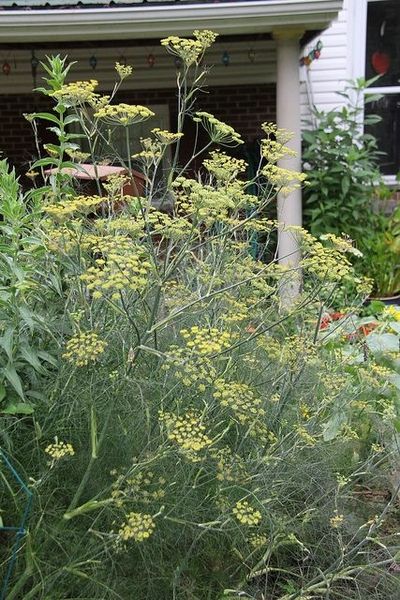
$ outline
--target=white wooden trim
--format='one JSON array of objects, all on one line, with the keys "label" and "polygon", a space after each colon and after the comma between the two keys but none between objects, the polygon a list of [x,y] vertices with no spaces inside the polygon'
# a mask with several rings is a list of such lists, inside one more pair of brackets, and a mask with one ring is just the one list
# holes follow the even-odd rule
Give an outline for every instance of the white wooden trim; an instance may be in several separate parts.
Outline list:
[{"label": "white wooden trim", "polygon": [[34,10],[30,11],[12,10],[1,11],[0,26],[0,42],[20,42],[67,41],[109,39],[142,39],[175,34],[186,35],[194,29],[213,29],[220,33],[229,34],[261,33],[272,31],[273,27],[302,25],[306,29],[326,28],[342,7],[343,0],[249,0],[232,3],[232,2],[171,5],[158,5],[140,4],[127,7],[75,9]]}]

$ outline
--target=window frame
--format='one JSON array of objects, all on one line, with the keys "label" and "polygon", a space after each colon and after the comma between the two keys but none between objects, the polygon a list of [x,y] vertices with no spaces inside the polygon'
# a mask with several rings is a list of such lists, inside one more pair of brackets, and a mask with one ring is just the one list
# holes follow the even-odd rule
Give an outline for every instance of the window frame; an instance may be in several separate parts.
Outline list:
[{"label": "window frame", "polygon": [[[349,51],[353,51],[353,69],[351,75],[351,79],[361,78],[365,78],[366,53],[367,49],[367,28],[368,2],[383,2],[387,0],[348,0],[351,24],[348,30],[348,34],[353,41],[353,48]],[[395,86],[385,86],[369,88],[363,92],[364,97],[371,94],[381,94],[385,95],[394,94],[400,94],[400,84]],[[383,175],[384,181],[390,186],[398,186],[398,181],[395,174]]]}]

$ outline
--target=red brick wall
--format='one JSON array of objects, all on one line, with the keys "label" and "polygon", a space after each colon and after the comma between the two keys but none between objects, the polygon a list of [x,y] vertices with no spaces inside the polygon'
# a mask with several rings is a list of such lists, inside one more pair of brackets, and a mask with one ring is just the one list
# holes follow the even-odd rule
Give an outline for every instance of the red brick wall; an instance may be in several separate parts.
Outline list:
[{"label": "red brick wall", "polygon": [[[228,86],[214,87],[201,94],[197,104],[198,108],[209,112],[232,126],[241,133],[245,141],[251,143],[260,138],[261,134],[260,124],[264,121],[274,121],[276,113],[275,108],[275,84],[258,84],[245,86]],[[37,154],[31,126],[23,117],[23,113],[46,110],[49,106],[49,100],[39,94],[30,95],[0,95],[0,150],[21,173],[29,168],[29,163]],[[117,101],[131,103],[150,104],[169,104],[171,116],[171,128],[173,129],[176,116],[176,90],[121,91],[118,95]],[[191,131],[188,127],[183,153],[190,152],[191,142]],[[48,141],[50,135],[42,124],[39,130],[39,136],[42,142]]]}]

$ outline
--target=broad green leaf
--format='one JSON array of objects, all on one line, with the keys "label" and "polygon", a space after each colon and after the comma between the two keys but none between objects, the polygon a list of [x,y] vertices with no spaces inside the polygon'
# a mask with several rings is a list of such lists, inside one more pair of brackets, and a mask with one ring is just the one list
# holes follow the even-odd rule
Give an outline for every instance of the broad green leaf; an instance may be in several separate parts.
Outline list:
[{"label": "broad green leaf", "polygon": [[334,439],[339,433],[341,429],[343,424],[345,424],[347,420],[347,416],[344,412],[339,414],[338,412],[333,415],[329,421],[327,422],[323,428],[323,437],[324,441],[330,441]]},{"label": "broad green leaf", "polygon": [[366,343],[370,351],[374,353],[394,352],[398,352],[399,348],[399,339],[397,335],[389,333],[375,334],[377,333],[372,333],[366,337]]},{"label": "broad green leaf", "polygon": [[20,378],[14,366],[10,362],[3,370],[3,374],[20,397],[25,401],[24,391],[23,393],[22,383]]},{"label": "broad green leaf", "polygon": [[22,357],[39,373],[44,374],[46,373],[46,369],[44,368],[39,360],[38,356],[34,349],[26,343],[21,346],[19,350]]},{"label": "broad green leaf", "polygon": [[0,338],[0,345],[6,353],[9,360],[10,361],[14,360],[13,359],[13,344],[14,332],[14,328],[11,327],[10,326]]},{"label": "broad green leaf", "polygon": [[19,402],[15,403],[13,402],[9,404],[4,408],[0,410],[1,413],[10,415],[23,414],[28,415],[34,413],[34,407],[30,404]]}]

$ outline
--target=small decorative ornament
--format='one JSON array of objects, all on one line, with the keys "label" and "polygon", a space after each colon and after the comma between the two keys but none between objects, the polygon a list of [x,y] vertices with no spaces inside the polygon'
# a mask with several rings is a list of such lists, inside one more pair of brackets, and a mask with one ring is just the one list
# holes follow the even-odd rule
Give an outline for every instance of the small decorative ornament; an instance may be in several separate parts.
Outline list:
[{"label": "small decorative ornament", "polygon": [[374,70],[377,74],[381,75],[385,75],[389,71],[391,63],[391,57],[385,52],[377,51],[372,54],[371,61]]},{"label": "small decorative ornament", "polygon": [[154,55],[151,52],[147,57],[147,62],[150,68],[154,67],[155,61],[156,60]]},{"label": "small decorative ornament", "polygon": [[222,62],[224,66],[228,66],[230,63],[230,56],[228,52],[228,51],[225,50],[222,55]]},{"label": "small decorative ornament", "polygon": [[32,76],[34,87],[36,87],[37,73],[37,69],[39,65],[40,61],[39,60],[36,56],[34,50],[32,50],[31,59],[31,68]]},{"label": "small decorative ornament", "polygon": [[176,68],[179,69],[182,67],[183,63],[182,59],[179,57],[175,57],[174,62]]},{"label": "small decorative ornament", "polygon": [[89,60],[89,63],[92,69],[95,70],[97,65],[97,59],[95,55],[92,55]]},{"label": "small decorative ornament", "polygon": [[321,52],[323,45],[321,40],[319,40],[316,45],[308,54],[309,55],[302,56],[300,59],[300,65],[303,66],[310,66],[313,61],[319,59],[321,55]]},{"label": "small decorative ornament", "polygon": [[5,61],[2,66],[2,71],[4,75],[8,76],[10,74],[11,68],[10,64],[6,61]]},{"label": "small decorative ornament", "polygon": [[254,49],[255,48],[250,48],[248,52],[248,57],[251,63],[254,63],[256,58],[256,53]]}]

